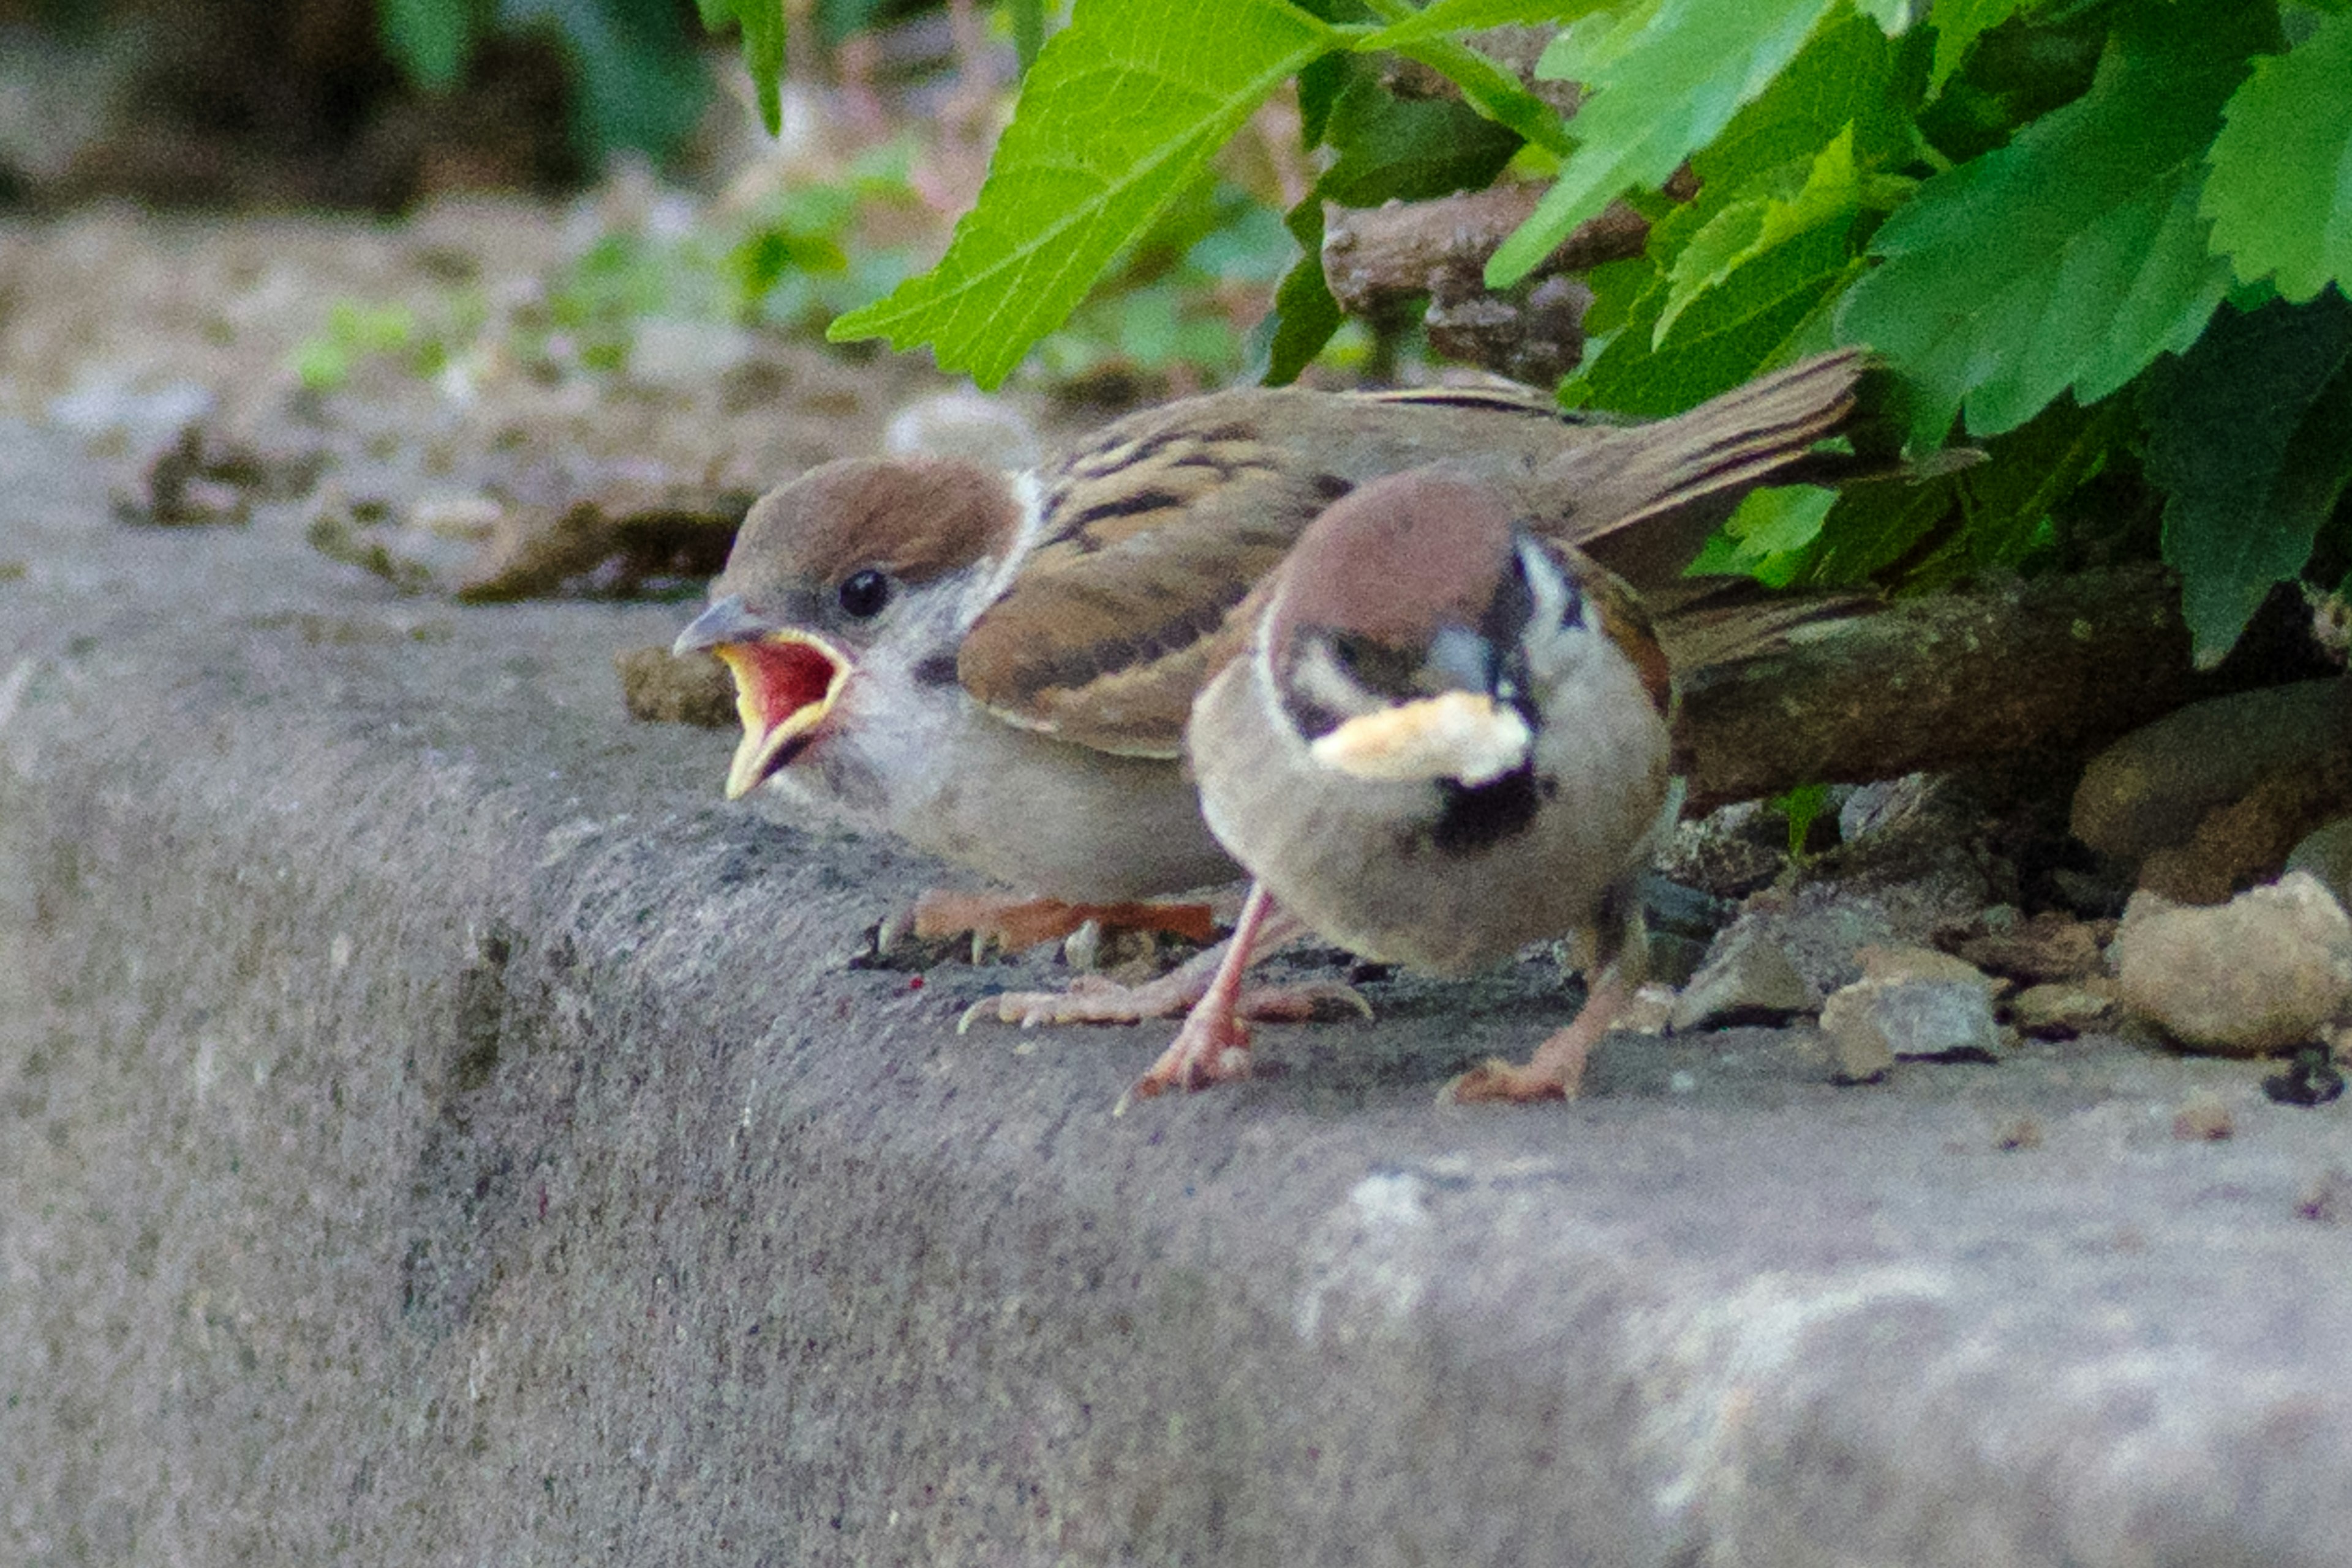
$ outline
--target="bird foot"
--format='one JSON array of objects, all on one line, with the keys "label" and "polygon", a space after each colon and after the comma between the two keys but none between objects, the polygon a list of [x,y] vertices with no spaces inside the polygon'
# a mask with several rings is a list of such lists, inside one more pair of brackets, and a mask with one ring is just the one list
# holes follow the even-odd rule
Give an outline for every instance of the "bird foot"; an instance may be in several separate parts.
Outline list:
[{"label": "bird foot", "polygon": [[[1009,992],[980,1000],[965,1012],[958,1025],[959,1033],[968,1032],[972,1023],[982,1018],[1028,1027],[1076,1024],[1131,1024],[1187,1014],[1206,992],[1207,974],[1188,974],[1189,964],[1145,984],[1127,986],[1090,973],[1075,977],[1065,991]],[[1371,1017],[1371,1007],[1353,988],[1336,983],[1312,983],[1294,985],[1255,987],[1243,990],[1234,1007],[1239,1017],[1260,1021],[1303,1021],[1349,1009]]]},{"label": "bird foot", "polygon": [[1543,1040],[1524,1066],[1493,1058],[1456,1077],[1440,1092],[1440,1103],[1507,1102],[1525,1103],[1578,1098],[1591,1055],[1633,992],[1635,980],[1614,963],[1592,984],[1586,1002],[1572,1021]]},{"label": "bird foot", "polygon": [[970,932],[974,963],[992,950],[1012,952],[1067,937],[1091,920],[1105,929],[1164,932],[1202,945],[1214,938],[1213,914],[1209,904],[1145,901],[1103,904],[1069,903],[1062,900],[934,889],[919,895],[911,912],[912,933],[919,940],[931,941]]},{"label": "bird foot", "polygon": [[1575,1098],[1580,1089],[1583,1064],[1580,1061],[1567,1079],[1549,1070],[1493,1058],[1457,1076],[1446,1085],[1440,1097],[1442,1103],[1506,1102],[1527,1103]]},{"label": "bird foot", "polygon": [[1250,1030],[1239,1016],[1239,1007],[1233,1012],[1195,1007],[1163,1054],[1129,1090],[1117,1109],[1122,1111],[1132,1100],[1152,1098],[1171,1089],[1202,1089],[1219,1082],[1250,1076]]}]

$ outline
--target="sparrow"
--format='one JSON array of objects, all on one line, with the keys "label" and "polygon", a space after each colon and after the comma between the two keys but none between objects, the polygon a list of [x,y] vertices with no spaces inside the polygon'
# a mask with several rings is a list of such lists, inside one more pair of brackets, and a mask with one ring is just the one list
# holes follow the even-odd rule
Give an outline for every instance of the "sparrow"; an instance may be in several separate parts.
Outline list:
[{"label": "sparrow", "polygon": [[[1181,760],[1184,727],[1202,685],[1246,645],[1273,574],[1314,518],[1360,488],[1390,475],[1428,468],[1486,485],[1540,535],[1664,578],[1676,572],[1748,489],[1816,472],[1813,445],[1849,426],[1864,359],[1847,350],[1790,366],[1671,419],[1634,426],[1570,416],[1536,393],[1475,388],[1358,395],[1247,387],[1188,398],[1119,419],[1059,458],[1015,473],[958,458],[845,459],[814,469],[760,499],[745,520],[707,609],[677,637],[675,653],[714,653],[733,673],[743,731],[725,786],[730,799],[764,789],[893,836],[1029,895],[1087,905],[1131,901],[1235,879],[1240,868],[1202,820]],[[1102,997],[1061,1017],[1142,1016]]]},{"label": "sparrow", "polygon": [[1252,958],[1300,926],[1363,957],[1436,975],[1463,975],[1498,963],[1531,942],[1574,935],[1588,941],[1589,1000],[1576,1021],[1544,1042],[1525,1067],[1491,1061],[1454,1083],[1454,1098],[1525,1100],[1573,1095],[1587,1052],[1638,980],[1643,942],[1635,879],[1674,814],[1674,685],[1668,662],[1640,602],[1621,580],[1578,551],[1546,538],[1489,486],[1431,469],[1379,479],[1335,503],[1307,530],[1282,568],[1244,655],[1224,665],[1198,695],[1185,737],[1204,816],[1215,837],[1255,879],[1224,963],[1167,1052],[1135,1089],[1139,1096],[1245,1073],[1247,1036],[1230,1002]]}]

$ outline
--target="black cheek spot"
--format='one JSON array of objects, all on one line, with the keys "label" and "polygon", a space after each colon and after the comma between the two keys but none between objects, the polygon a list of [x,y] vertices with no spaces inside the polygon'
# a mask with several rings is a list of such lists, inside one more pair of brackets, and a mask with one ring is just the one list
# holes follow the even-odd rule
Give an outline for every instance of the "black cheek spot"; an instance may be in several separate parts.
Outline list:
[{"label": "black cheek spot", "polygon": [[912,668],[912,677],[919,686],[933,688],[955,685],[959,679],[957,657],[952,651],[944,651],[928,656],[917,662]]},{"label": "black cheek spot", "polygon": [[1525,830],[1538,811],[1542,795],[1532,770],[1524,768],[1484,784],[1470,787],[1450,780],[1438,781],[1443,802],[1440,814],[1430,833],[1431,843],[1441,852],[1461,855],[1486,851]]},{"label": "black cheek spot", "polygon": [[1317,496],[1328,504],[1348,495],[1355,487],[1351,481],[1340,476],[1327,472],[1316,476],[1311,482],[1311,488]]}]

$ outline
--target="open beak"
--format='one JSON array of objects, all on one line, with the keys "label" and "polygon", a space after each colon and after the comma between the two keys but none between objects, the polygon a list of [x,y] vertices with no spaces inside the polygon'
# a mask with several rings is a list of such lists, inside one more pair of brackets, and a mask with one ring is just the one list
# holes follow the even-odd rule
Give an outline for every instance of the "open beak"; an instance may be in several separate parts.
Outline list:
[{"label": "open beak", "polygon": [[744,732],[731,763],[725,792],[730,800],[740,798],[790,762],[810,741],[834,706],[854,667],[848,655],[820,637],[772,624],[750,612],[739,596],[729,596],[714,604],[682,632],[672,647],[675,656],[707,650],[723,661],[734,678],[738,710]]}]

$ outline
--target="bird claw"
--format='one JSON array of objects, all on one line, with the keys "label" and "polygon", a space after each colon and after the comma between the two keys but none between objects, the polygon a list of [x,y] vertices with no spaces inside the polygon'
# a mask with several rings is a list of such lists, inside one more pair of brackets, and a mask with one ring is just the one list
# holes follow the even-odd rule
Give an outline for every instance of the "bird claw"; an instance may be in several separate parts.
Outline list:
[{"label": "bird claw", "polygon": [[1495,1103],[1530,1103],[1575,1098],[1576,1089],[1555,1075],[1496,1058],[1456,1076],[1439,1091],[1439,1104]]},{"label": "bird claw", "polygon": [[[958,1034],[968,1034],[973,1022],[984,1019],[1026,1028],[1078,1024],[1129,1025],[1182,1015],[1200,999],[1198,986],[1167,986],[1157,981],[1136,986],[1124,985],[1097,975],[1076,975],[1064,991],[1009,992],[981,999],[964,1012],[956,1026]],[[1350,1009],[1367,1020],[1374,1016],[1370,1004],[1351,987],[1337,983],[1309,983],[1305,984],[1245,988],[1234,1006],[1238,1017],[1263,1022],[1301,1022]]]}]

